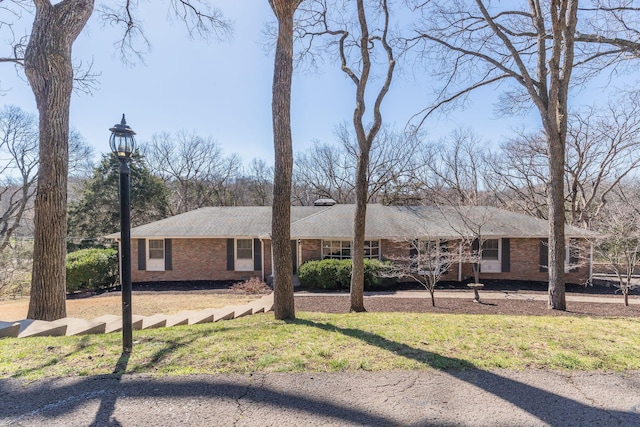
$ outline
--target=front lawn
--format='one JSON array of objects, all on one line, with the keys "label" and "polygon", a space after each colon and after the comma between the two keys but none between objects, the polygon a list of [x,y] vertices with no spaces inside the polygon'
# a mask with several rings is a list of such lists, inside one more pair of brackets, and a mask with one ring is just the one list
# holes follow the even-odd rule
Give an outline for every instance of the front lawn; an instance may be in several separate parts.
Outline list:
[{"label": "front lawn", "polygon": [[173,375],[225,372],[247,373],[254,372],[319,372],[363,370],[501,368],[516,369],[640,370],[640,336],[637,332],[640,326],[640,319],[542,316],[460,315],[424,313],[374,313],[330,314],[299,312],[296,321],[276,321],[270,313],[210,324],[177,327],[134,332],[134,350],[129,360],[120,360],[121,334],[50,338],[0,339],[0,377],[32,379],[61,376],[109,374],[126,366],[126,373],[166,374]]}]

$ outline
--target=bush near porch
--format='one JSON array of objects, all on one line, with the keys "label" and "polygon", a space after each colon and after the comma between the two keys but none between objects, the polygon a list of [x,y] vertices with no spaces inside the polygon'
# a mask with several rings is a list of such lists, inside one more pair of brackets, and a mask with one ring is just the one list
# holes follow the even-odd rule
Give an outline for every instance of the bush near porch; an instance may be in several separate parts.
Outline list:
[{"label": "bush near porch", "polygon": [[[352,262],[350,259],[343,260],[329,259],[318,261],[309,261],[301,265],[298,270],[298,276],[302,287],[330,290],[348,290],[350,286]],[[365,278],[364,289],[368,291],[380,289],[383,283],[381,272],[387,268],[387,264],[378,260],[364,259]]]}]

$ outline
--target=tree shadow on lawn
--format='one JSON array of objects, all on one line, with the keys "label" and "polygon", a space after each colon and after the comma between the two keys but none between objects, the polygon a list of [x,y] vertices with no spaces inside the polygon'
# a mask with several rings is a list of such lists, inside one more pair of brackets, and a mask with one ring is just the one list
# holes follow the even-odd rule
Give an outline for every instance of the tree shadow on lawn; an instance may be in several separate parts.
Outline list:
[{"label": "tree shadow on lawn", "polygon": [[[254,384],[248,376],[240,376],[238,381],[213,377],[171,377],[167,378],[123,377],[129,362],[128,355],[123,355],[114,366],[114,374],[66,380],[43,380],[28,384],[14,380],[0,380],[0,394],[3,398],[0,410],[0,422],[19,423],[33,417],[54,422],[65,416],[73,416],[74,412],[82,414],[82,407],[88,402],[99,400],[100,405],[90,426],[116,426],[129,420],[116,420],[116,406],[119,399],[203,398],[213,401],[233,401],[239,408],[253,403],[316,415],[334,420],[369,425],[399,425],[403,422],[384,415],[378,415],[359,409],[349,402],[338,403],[325,400],[321,397],[299,395],[296,391],[285,392],[260,384]],[[632,412],[610,411],[590,406],[570,398],[477,368],[469,361],[445,356],[385,338],[377,334],[353,328],[343,328],[327,323],[298,319],[290,323],[342,334],[443,371],[455,379],[468,383],[518,407],[549,425],[566,425],[568,420],[583,420],[587,424],[612,425],[640,425],[640,415]],[[193,331],[188,338],[170,340],[150,358],[155,363],[201,336],[205,331]],[[239,409],[236,417],[247,416]],[[433,425],[426,422],[421,425]]]},{"label": "tree shadow on lawn", "polygon": [[[226,399],[235,401],[239,407],[241,399],[249,404],[254,403],[314,414],[341,421],[360,423],[367,425],[398,425],[399,421],[356,409],[348,403],[340,404],[317,398],[275,390],[263,385],[218,380],[214,377],[193,380],[189,377],[139,378],[125,381],[130,354],[122,354],[114,366],[113,374],[74,379],[60,384],[60,380],[42,380],[29,384],[11,380],[0,380],[0,395],[3,399],[0,409],[0,425],[4,425],[3,420],[9,424],[29,421],[29,417],[37,417],[60,422],[59,418],[72,413],[92,400],[100,400],[100,405],[90,426],[119,426],[130,423],[127,419],[117,420],[114,416],[118,400],[124,398],[144,399],[201,397],[214,400]],[[147,368],[152,367],[181,347],[187,346],[205,335],[210,335],[207,331],[192,331],[185,331],[184,336],[167,340],[142,367]],[[244,416],[240,411],[238,417]],[[245,379],[249,376],[238,376]]]},{"label": "tree shadow on lawn", "polygon": [[352,328],[342,328],[331,324],[302,319],[297,319],[290,322],[332,332],[336,332],[362,341],[368,344],[414,360],[440,370],[457,379],[471,384],[483,390],[516,406],[552,426],[559,426],[566,425],[569,419],[580,420],[592,425],[640,425],[640,413],[600,409],[561,395],[557,394],[478,368],[469,361],[445,356],[414,347],[385,338],[377,334]]}]

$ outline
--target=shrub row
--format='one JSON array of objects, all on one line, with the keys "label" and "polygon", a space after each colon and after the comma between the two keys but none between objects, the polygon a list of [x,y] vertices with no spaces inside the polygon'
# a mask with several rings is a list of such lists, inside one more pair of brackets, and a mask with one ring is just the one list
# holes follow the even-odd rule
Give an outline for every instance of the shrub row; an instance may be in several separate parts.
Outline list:
[{"label": "shrub row", "polygon": [[83,249],[68,254],[66,260],[66,284],[67,292],[70,293],[81,291],[96,291],[113,286],[118,280],[118,253],[116,249],[97,249]]},{"label": "shrub row", "polygon": [[[350,286],[352,264],[351,260],[343,260],[328,259],[319,261],[309,261],[301,265],[298,270],[298,275],[301,286],[308,288],[315,288],[331,290],[348,290]],[[388,264],[377,260],[364,259],[364,286],[365,290],[374,290],[379,288],[382,284],[381,272],[388,268]]]}]

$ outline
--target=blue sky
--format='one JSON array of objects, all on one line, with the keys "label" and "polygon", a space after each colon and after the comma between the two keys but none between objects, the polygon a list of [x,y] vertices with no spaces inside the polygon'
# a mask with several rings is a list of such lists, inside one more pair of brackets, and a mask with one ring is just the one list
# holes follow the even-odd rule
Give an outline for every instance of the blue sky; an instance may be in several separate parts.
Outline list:
[{"label": "blue sky", "polygon": [[[136,131],[138,142],[149,141],[153,133],[185,129],[206,137],[211,136],[219,143],[227,154],[238,153],[247,164],[254,156],[273,164],[273,146],[271,122],[271,84],[273,72],[273,52],[266,51],[260,42],[265,23],[273,18],[267,0],[255,1],[250,6],[244,2],[222,2],[221,7],[226,15],[235,22],[234,38],[227,42],[207,42],[189,39],[180,23],[167,20],[167,8],[142,3],[144,27],[153,47],[142,65],[128,66],[121,63],[114,51],[113,43],[119,39],[118,30],[101,25],[95,13],[74,46],[74,56],[77,60],[94,61],[94,71],[100,72],[100,87],[91,95],[74,93],[71,108],[71,123],[95,149],[97,155],[108,151],[109,128],[126,112],[128,124]],[[293,86],[292,119],[294,152],[308,148],[314,139],[329,143],[334,143],[333,128],[342,121],[350,121],[354,103],[354,86],[344,75],[337,64],[329,61],[317,73],[296,70]],[[423,126],[428,138],[436,139],[463,125],[471,128],[488,143],[497,144],[505,137],[510,135],[513,127],[539,128],[539,119],[534,112],[524,116],[496,119],[493,114],[493,103],[497,101],[497,92],[492,88],[475,95],[465,110],[431,119]],[[429,103],[430,87],[426,76],[417,75],[412,72],[398,75],[383,105],[384,120],[392,126],[403,129],[410,117]],[[10,65],[0,63],[0,82],[4,90],[11,89],[0,98],[2,104],[14,104],[30,112],[36,112],[35,102],[26,81],[18,77]],[[412,69],[409,65],[400,71]]]}]

